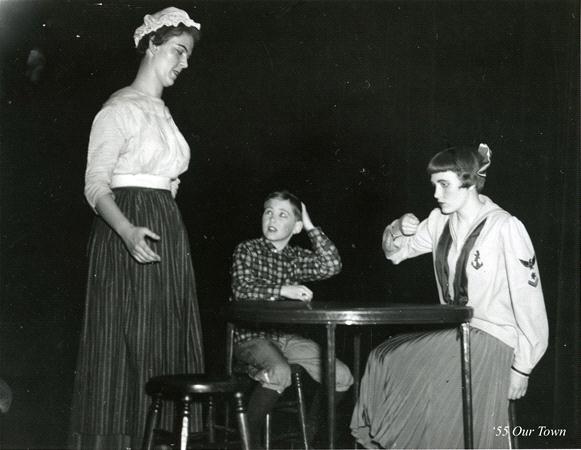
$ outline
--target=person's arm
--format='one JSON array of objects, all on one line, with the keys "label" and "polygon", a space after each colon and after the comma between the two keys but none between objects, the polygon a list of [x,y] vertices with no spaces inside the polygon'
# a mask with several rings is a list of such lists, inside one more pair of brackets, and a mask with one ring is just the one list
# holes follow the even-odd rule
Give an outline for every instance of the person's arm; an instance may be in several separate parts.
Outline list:
[{"label": "person's arm", "polygon": [[244,242],[236,247],[233,256],[232,271],[232,292],[234,300],[267,300],[274,301],[281,298],[281,285],[273,282],[260,275],[260,265],[259,256],[254,254]]},{"label": "person's arm", "polygon": [[391,260],[394,264],[398,264],[402,261],[432,251],[432,239],[428,229],[428,218],[421,222],[411,213],[407,213],[390,224],[384,230],[382,238],[382,248],[387,259]]},{"label": "person's arm", "polygon": [[113,173],[118,160],[127,145],[127,139],[125,135],[123,119],[123,112],[119,107],[105,106],[96,116],[92,125],[89,140],[85,178],[84,193],[87,201],[97,214],[96,208],[97,200],[104,195],[113,195],[110,185]]},{"label": "person's arm", "polygon": [[90,135],[85,178],[85,196],[90,205],[121,238],[132,257],[141,263],[148,263],[160,260],[160,256],[153,251],[146,242],[145,237],[157,240],[159,236],[147,228],[132,225],[115,203],[113,192],[110,187],[112,175],[117,161],[126,142],[123,124],[123,111],[118,108],[106,107],[98,113],[94,120]]},{"label": "person's arm", "polygon": [[314,226],[304,203],[302,206],[302,214],[303,228],[311,241],[312,251],[302,249],[299,256],[294,260],[295,277],[303,282],[320,280],[329,278],[339,273],[342,268],[342,262],[337,248],[334,243],[330,240],[320,228]]},{"label": "person's arm", "polygon": [[535,252],[529,236],[523,224],[514,217],[510,217],[502,229],[502,241],[508,282],[513,310],[517,326],[518,342],[512,366],[509,393],[509,399],[516,399],[525,395],[528,384],[528,376],[534,367],[545,352],[548,344],[548,325],[538,265]]},{"label": "person's arm", "polygon": [[173,180],[172,179],[170,186],[170,190],[173,198],[176,198],[180,182],[180,180],[181,179],[177,178]]},{"label": "person's arm", "polygon": [[96,210],[111,227],[122,239],[127,249],[134,259],[141,263],[148,263],[160,261],[161,257],[148,246],[146,239],[147,238],[159,241],[160,237],[147,228],[134,226],[125,216],[118,207],[111,194],[106,194],[98,198],[96,205]]}]

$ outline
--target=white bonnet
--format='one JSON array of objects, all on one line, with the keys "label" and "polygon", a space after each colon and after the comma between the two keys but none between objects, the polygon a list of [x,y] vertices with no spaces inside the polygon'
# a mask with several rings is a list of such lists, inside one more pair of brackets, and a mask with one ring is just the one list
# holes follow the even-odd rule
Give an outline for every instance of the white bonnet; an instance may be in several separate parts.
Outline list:
[{"label": "white bonnet", "polygon": [[186,12],[176,7],[169,7],[153,14],[144,16],[144,23],[135,30],[133,38],[136,48],[143,36],[155,31],[164,26],[177,26],[181,23],[188,27],[193,27],[200,31],[201,25],[190,18]]}]

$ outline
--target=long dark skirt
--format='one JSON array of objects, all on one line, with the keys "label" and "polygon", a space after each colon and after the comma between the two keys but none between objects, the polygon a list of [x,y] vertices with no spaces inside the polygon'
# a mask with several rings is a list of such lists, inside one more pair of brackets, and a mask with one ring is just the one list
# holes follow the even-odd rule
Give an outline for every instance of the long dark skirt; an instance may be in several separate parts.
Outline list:
[{"label": "long dark skirt", "polygon": [[[73,398],[71,448],[86,450],[95,449],[111,450],[141,447],[149,401],[144,390],[145,383],[151,376],[179,373],[198,373],[204,371],[201,329],[194,274],[187,234],[178,208],[169,191],[137,188],[121,188],[114,191],[116,203],[129,220],[137,226],[146,226],[162,238],[158,241],[150,241],[150,245],[161,257],[161,263],[140,264],[131,257],[119,236],[99,217],[95,218],[89,242],[89,266],[84,323],[80,345]],[[201,425],[201,408],[197,404],[192,411],[193,429],[197,431]],[[165,404],[162,425],[168,428],[172,423],[173,408]]]},{"label": "long dark skirt", "polygon": [[[354,409],[351,424],[352,433],[365,448],[464,448],[463,431],[459,337],[456,329],[399,335],[386,341],[371,352],[361,384],[360,397]],[[508,389],[513,349],[485,332],[471,328],[471,352],[474,440],[475,448],[508,448],[508,438],[499,433],[508,423]]]}]

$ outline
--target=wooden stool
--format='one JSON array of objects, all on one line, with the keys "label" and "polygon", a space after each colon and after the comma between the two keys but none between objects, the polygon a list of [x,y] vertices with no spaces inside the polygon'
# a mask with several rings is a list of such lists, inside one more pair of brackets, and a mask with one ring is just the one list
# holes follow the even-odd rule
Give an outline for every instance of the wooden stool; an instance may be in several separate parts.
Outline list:
[{"label": "wooden stool", "polygon": [[214,422],[214,410],[213,395],[225,395],[232,396],[235,401],[235,407],[242,450],[249,450],[249,439],[244,398],[244,393],[248,388],[250,384],[248,379],[236,377],[213,378],[203,374],[184,374],[153,377],[146,384],[146,393],[153,398],[147,418],[143,444],[143,450],[154,450],[154,430],[158,425],[163,400],[174,402],[177,410],[175,426],[172,436],[172,445],[179,445],[179,450],[186,450],[189,436],[190,408],[194,398],[200,396],[207,397],[209,404],[207,422],[205,427],[206,431],[196,435],[207,439],[201,448],[211,448],[211,444],[215,444],[215,428],[224,428],[227,435],[231,430],[225,427],[219,427]]}]

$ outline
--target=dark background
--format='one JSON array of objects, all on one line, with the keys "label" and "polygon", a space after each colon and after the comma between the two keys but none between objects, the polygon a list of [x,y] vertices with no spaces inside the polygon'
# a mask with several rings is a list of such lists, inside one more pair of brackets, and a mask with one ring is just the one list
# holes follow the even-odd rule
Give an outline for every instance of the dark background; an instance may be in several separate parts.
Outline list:
[{"label": "dark background", "polygon": [[[0,2],[0,339],[0,375],[13,387],[15,399],[9,414],[0,417],[0,445],[4,448],[62,448],[65,444],[75,360],[83,312],[87,238],[93,214],[82,196],[87,140],[93,116],[112,92],[132,82],[139,61],[132,50],[132,34],[144,15],[174,4],[187,10],[202,26],[203,36],[190,61],[190,67],[163,97],[192,149],[191,169],[183,176],[178,199],[190,236],[203,320],[207,366],[220,369],[225,335],[218,310],[228,299],[230,255],[237,242],[259,235],[262,198],[273,189],[288,188],[305,200],[315,224],[320,224],[341,250],[345,270],[336,278],[314,286],[316,302],[331,299],[396,302],[437,302],[429,255],[393,267],[381,253],[380,242],[383,226],[409,210],[424,218],[435,205],[425,166],[432,154],[451,145],[488,143],[494,154],[485,193],[525,223],[537,251],[550,326],[550,347],[532,375],[528,394],[518,405],[520,426],[566,429],[566,436],[521,438],[521,447],[579,447],[579,4],[574,1],[300,1],[99,2],[45,1]],[[45,55],[45,65],[26,62],[33,48]],[[366,343],[379,343],[382,330]]]}]

